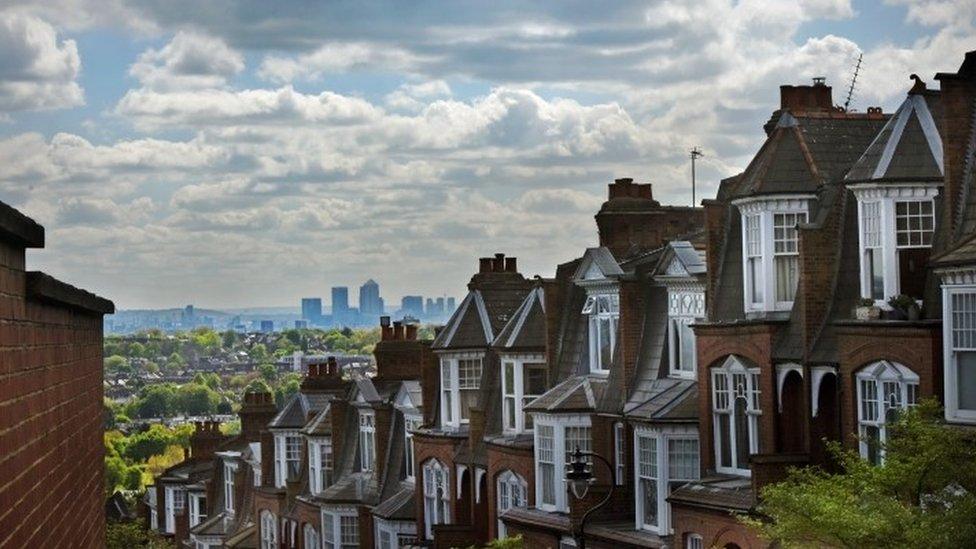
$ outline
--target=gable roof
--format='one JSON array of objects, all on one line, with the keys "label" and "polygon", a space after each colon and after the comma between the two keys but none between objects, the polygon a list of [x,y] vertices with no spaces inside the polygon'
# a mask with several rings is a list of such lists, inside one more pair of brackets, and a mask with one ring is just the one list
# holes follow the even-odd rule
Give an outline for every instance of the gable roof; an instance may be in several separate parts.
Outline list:
[{"label": "gable roof", "polygon": [[576,281],[612,278],[625,274],[608,248],[604,247],[596,247],[594,248],[588,248],[585,252],[580,263],[572,277]]},{"label": "gable roof", "polygon": [[280,412],[272,419],[268,426],[270,428],[287,429],[291,428],[296,429],[303,428],[309,420],[310,414],[316,413],[324,409],[335,395],[331,393],[317,392],[298,392],[287,401]]},{"label": "gable roof", "polygon": [[507,276],[497,284],[487,281],[480,281],[479,287],[471,289],[450,319],[434,340],[431,346],[433,350],[484,348],[490,346],[498,334],[512,317],[516,309],[520,306],[531,287],[531,283],[520,276],[516,281]]},{"label": "gable roof", "polygon": [[544,351],[546,343],[546,325],[544,295],[542,287],[538,285],[531,290],[495,339],[492,345],[497,349],[504,351],[525,350],[537,350]]},{"label": "gable roof", "polygon": [[696,249],[690,241],[670,241],[662,253],[656,269],[658,277],[691,277],[706,274],[705,251]]},{"label": "gable roof", "polygon": [[580,376],[573,376],[563,381],[525,406],[525,411],[530,412],[560,413],[573,412],[583,412],[595,410],[607,384],[607,376],[593,375],[582,375]]},{"label": "gable roof", "polygon": [[626,416],[645,420],[662,421],[698,421],[697,382],[693,380],[668,378],[656,379],[644,390],[642,401],[630,400],[623,410]]},{"label": "gable roof", "polygon": [[944,175],[942,136],[936,120],[940,120],[942,116],[941,94],[935,90],[910,93],[851,169],[845,178],[848,182],[865,182],[941,180]]}]

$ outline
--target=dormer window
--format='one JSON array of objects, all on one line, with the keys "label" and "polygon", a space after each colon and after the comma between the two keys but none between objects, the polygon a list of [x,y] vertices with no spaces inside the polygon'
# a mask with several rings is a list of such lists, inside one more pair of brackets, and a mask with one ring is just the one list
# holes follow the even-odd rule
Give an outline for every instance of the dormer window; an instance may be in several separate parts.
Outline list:
[{"label": "dormer window", "polygon": [[920,300],[924,291],[925,272],[932,245],[935,228],[935,216],[934,199],[938,192],[938,186],[875,185],[875,184],[851,186],[858,201],[860,261],[860,283],[861,295],[882,304],[890,297],[903,293]]},{"label": "dormer window", "polygon": [[333,462],[331,438],[316,438],[309,441],[308,448],[308,452],[310,479],[310,487],[313,494],[319,494],[332,484],[333,468]]},{"label": "dormer window", "polygon": [[502,366],[502,380],[503,428],[506,433],[514,434],[531,431],[533,427],[532,416],[523,412],[524,406],[529,402],[542,395],[547,389],[547,372],[543,355],[526,355],[503,359]]},{"label": "dormer window", "polygon": [[589,294],[582,309],[582,313],[589,316],[589,355],[590,371],[596,373],[608,373],[610,368],[615,347],[617,327],[619,320],[619,296],[616,292]]},{"label": "dormer window", "polygon": [[234,506],[235,493],[234,486],[235,475],[237,471],[237,464],[227,459],[224,463],[223,478],[224,511],[232,517],[235,511]]},{"label": "dormer window", "polygon": [[482,362],[481,353],[476,354],[462,354],[442,356],[441,361],[441,415],[442,425],[448,427],[458,427],[462,424],[468,424],[470,417],[470,409],[476,402],[480,386],[480,381],[482,373]]},{"label": "dormer window", "polygon": [[786,198],[747,199],[736,202],[742,216],[742,230],[744,306],[746,312],[789,311],[792,307],[799,277],[799,242],[797,225],[807,222],[808,203],[813,197],[801,196]]},{"label": "dormer window", "polygon": [[301,437],[297,431],[290,431],[275,433],[275,487],[280,488],[285,487],[286,480],[298,477],[301,459]]},{"label": "dormer window", "polygon": [[372,411],[366,411],[364,410],[359,412],[360,430],[359,436],[360,446],[360,465],[362,471],[372,471],[375,467],[375,416]]}]

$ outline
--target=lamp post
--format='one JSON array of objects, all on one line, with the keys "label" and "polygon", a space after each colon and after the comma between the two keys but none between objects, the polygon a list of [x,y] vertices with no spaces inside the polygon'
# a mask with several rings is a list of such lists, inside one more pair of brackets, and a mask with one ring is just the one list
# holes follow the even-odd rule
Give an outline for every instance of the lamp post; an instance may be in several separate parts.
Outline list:
[{"label": "lamp post", "polygon": [[[611,479],[613,478],[613,469],[609,462],[601,455],[591,452],[583,452],[577,447],[572,455],[573,461],[569,464],[565,480],[569,483],[572,493],[578,500],[582,500],[588,491],[589,487],[595,480],[590,466],[583,458],[588,457],[596,458],[606,466]],[[573,533],[578,549],[585,549],[584,531],[586,522],[594,512],[606,505],[612,497],[614,490],[614,484],[611,480],[609,491],[606,496],[583,514],[578,529]]]}]

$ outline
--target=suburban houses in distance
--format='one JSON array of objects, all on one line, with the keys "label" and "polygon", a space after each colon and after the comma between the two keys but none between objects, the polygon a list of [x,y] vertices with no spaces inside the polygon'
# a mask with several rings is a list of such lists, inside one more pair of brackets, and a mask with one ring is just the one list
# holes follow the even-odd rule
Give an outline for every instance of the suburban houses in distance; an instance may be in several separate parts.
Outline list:
[{"label": "suburban houses in distance", "polygon": [[[905,75],[905,98],[895,112],[843,110],[824,81],[780,87],[781,100],[761,127],[767,138],[743,172],[725,180],[702,207],[666,206],[655,200],[651,184],[620,177],[608,185],[606,201],[595,215],[594,246],[556,267],[552,278],[525,276],[514,258],[501,253],[473,260],[467,294],[433,340],[419,340],[416,324],[380,319],[382,337],[374,352],[375,375],[329,358],[307,364],[300,391],[279,410],[266,392],[244,395],[240,435],[224,436],[211,421],[198,423],[187,459],[159,475],[143,500],[144,521],[183,547],[198,549],[225,547],[312,549],[481,546],[493,539],[521,536],[526,547],[757,548],[769,545],[738,518],[755,515],[760,488],[784,478],[788,468],[827,464],[826,441],[838,441],[872,463],[883,463],[887,427],[900,412],[929,397],[943,402],[947,422],[962,427],[976,425],[976,144],[976,51],[967,53],[959,69],[926,79]],[[566,480],[567,470],[579,459],[589,460],[594,479],[584,490]],[[610,502],[587,515],[605,497]]]}]

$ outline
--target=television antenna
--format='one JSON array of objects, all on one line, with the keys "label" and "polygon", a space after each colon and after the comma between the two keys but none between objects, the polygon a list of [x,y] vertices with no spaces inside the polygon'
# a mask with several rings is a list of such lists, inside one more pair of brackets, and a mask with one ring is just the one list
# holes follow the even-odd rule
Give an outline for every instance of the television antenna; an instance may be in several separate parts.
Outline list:
[{"label": "television antenna", "polygon": [[704,156],[699,147],[695,146],[690,152],[692,184],[692,207],[695,207],[696,203],[696,159],[700,158]]},{"label": "television antenna", "polygon": [[855,89],[856,81],[858,77],[862,62],[863,56],[863,52],[859,54],[847,95],[844,105],[844,110],[848,111],[853,95]]}]

